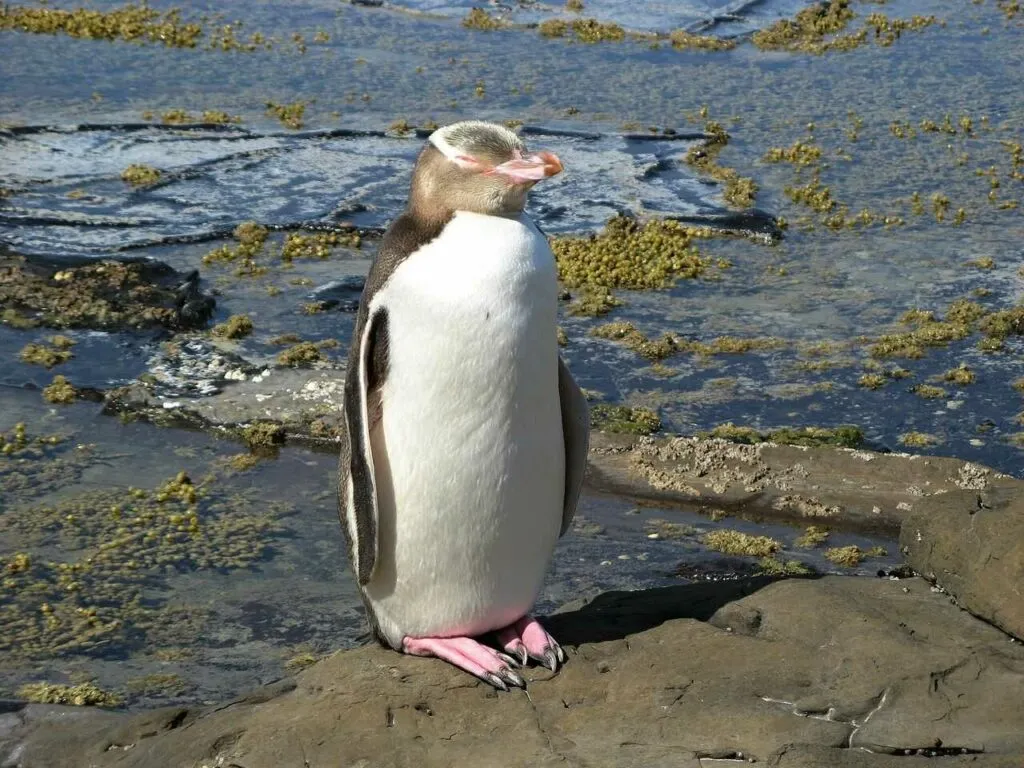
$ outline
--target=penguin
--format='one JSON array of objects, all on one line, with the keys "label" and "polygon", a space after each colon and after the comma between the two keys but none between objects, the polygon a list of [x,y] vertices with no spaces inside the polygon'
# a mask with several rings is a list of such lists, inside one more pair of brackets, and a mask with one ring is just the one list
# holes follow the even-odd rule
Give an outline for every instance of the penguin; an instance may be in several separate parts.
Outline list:
[{"label": "penguin", "polygon": [[570,528],[582,486],[589,440],[589,415],[586,399],[559,354],[557,343],[557,283],[555,261],[547,239],[524,211],[528,191],[538,182],[562,172],[561,160],[551,152],[529,152],[519,136],[501,125],[465,120],[431,132],[414,165],[407,208],[388,227],[362,292],[347,362],[339,480],[339,511],[350,559],[373,635],[386,646],[402,653],[440,658],[501,690],[526,684],[516,669],[536,660],[554,671],[567,659],[563,649],[530,614],[558,539]]}]

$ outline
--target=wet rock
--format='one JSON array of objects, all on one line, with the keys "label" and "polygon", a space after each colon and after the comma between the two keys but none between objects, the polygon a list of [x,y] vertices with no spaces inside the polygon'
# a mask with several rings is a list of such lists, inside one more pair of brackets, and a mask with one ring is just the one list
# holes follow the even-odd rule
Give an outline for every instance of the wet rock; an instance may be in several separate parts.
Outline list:
[{"label": "wet rock", "polygon": [[3,309],[2,322],[17,327],[89,328],[103,330],[162,328],[175,331],[203,327],[210,318],[215,301],[200,291],[198,271],[182,274],[159,262],[104,260],[69,266],[27,259],[0,246],[0,305]]},{"label": "wet rock", "polygon": [[837,448],[778,445],[770,443],[740,444],[719,439],[634,437],[598,433],[591,438],[589,480],[593,487],[645,498],[676,503],[705,503],[778,519],[790,519],[829,527],[895,534],[909,514],[936,497],[966,489],[1024,494],[1024,482],[979,465],[956,459]]},{"label": "wet rock", "polygon": [[781,767],[838,766],[852,768],[918,764],[912,755],[941,754],[943,765],[1011,766],[1024,759],[1024,648],[1008,643],[1004,634],[955,607],[923,582],[830,578],[771,583],[763,579],[601,595],[586,605],[548,618],[551,631],[571,648],[569,664],[556,676],[536,668],[528,669],[529,697],[519,691],[500,694],[437,660],[404,657],[374,646],[337,653],[297,675],[295,688],[279,685],[259,696],[204,710],[163,710],[135,715],[70,712],[63,723],[50,707],[44,727],[29,706],[0,735],[0,759],[22,767],[243,765],[252,768],[308,763],[312,765],[532,765],[700,766],[705,758],[753,761]]},{"label": "wet rock", "polygon": [[954,595],[961,606],[1019,638],[1024,639],[1024,496],[967,490],[927,499],[904,523],[899,543],[910,565],[921,574]]},{"label": "wet rock", "polygon": [[324,309],[333,309],[344,312],[353,312],[357,311],[365,282],[365,278],[361,275],[351,275],[318,287],[309,294],[309,298],[322,303]]},{"label": "wet rock", "polygon": [[[329,369],[265,368],[251,366],[235,356],[224,353],[223,359],[228,368],[215,371],[216,379],[193,378],[189,380],[191,391],[167,389],[158,382],[139,382],[109,391],[106,398],[106,409],[111,412],[129,414],[163,425],[187,425],[210,430],[238,432],[254,422],[273,422],[282,426],[288,439],[319,443],[334,443],[342,422],[343,377],[339,371]],[[201,391],[194,390],[200,381],[209,385]]]}]

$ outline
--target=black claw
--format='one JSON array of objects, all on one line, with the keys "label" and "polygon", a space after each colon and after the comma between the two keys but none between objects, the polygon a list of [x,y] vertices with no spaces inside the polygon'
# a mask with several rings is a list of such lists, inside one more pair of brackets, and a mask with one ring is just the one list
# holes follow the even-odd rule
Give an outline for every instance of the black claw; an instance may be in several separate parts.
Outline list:
[{"label": "black claw", "polygon": [[501,678],[494,674],[490,673],[485,673],[484,680],[496,688],[507,692],[508,688],[505,682]]},{"label": "black claw", "polygon": [[558,660],[556,652],[553,648],[549,648],[544,652],[543,661],[544,665],[553,672],[557,669]]},{"label": "black claw", "polygon": [[504,653],[498,652],[497,655],[504,663],[510,667],[521,666],[516,658]]},{"label": "black claw", "polygon": [[502,679],[511,685],[526,689],[526,684],[523,678],[513,670],[509,669],[503,669],[500,673]]},{"label": "black claw", "polygon": [[519,665],[524,667],[528,664],[529,656],[528,652],[524,644],[520,644],[517,650],[519,661]]}]

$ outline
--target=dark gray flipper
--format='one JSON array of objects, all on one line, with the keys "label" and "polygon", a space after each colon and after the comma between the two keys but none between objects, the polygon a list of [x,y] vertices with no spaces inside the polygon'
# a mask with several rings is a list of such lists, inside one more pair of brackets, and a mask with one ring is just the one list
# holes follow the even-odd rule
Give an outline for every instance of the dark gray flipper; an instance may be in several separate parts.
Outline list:
[{"label": "dark gray flipper", "polygon": [[361,586],[368,584],[376,565],[378,550],[378,513],[374,465],[370,441],[370,430],[380,416],[372,411],[379,406],[379,389],[387,375],[388,361],[388,318],[386,310],[378,309],[369,318],[358,340],[356,354],[350,356],[350,363],[345,382],[344,405],[346,428],[342,443],[339,490],[340,494],[340,511],[354,571]]},{"label": "dark gray flipper", "polygon": [[586,467],[589,444],[590,421],[587,401],[564,362],[559,358],[559,377],[558,381],[565,452],[565,488],[561,531],[560,536],[565,534],[572,522],[581,490]]}]

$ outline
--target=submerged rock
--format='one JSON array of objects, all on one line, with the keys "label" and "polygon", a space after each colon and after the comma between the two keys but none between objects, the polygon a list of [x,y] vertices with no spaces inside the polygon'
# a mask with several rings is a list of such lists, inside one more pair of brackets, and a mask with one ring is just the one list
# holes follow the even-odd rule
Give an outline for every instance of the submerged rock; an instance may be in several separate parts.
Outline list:
[{"label": "submerged rock", "polygon": [[0,306],[3,310],[0,322],[16,327],[89,328],[103,330],[158,328],[181,330],[203,327],[211,316],[215,300],[200,291],[198,271],[183,274],[159,262],[104,260],[64,267],[55,263],[32,260],[8,250],[0,244]]},{"label": "submerged rock", "polygon": [[175,708],[130,715],[11,704],[0,732],[0,761],[25,768],[239,765],[255,768],[301,765],[506,765],[702,766],[706,757],[780,766],[890,766],[910,755],[959,756],[952,765],[1015,766],[1024,758],[1024,647],[1008,644],[1004,634],[961,611],[921,580],[888,581],[831,577],[773,583],[764,579],[602,595],[575,610],[549,617],[550,631],[571,649],[569,663],[555,676],[539,668],[528,669],[529,692],[498,693],[442,662],[403,656],[374,646],[336,653],[289,680],[280,681],[234,702],[212,708]]}]

